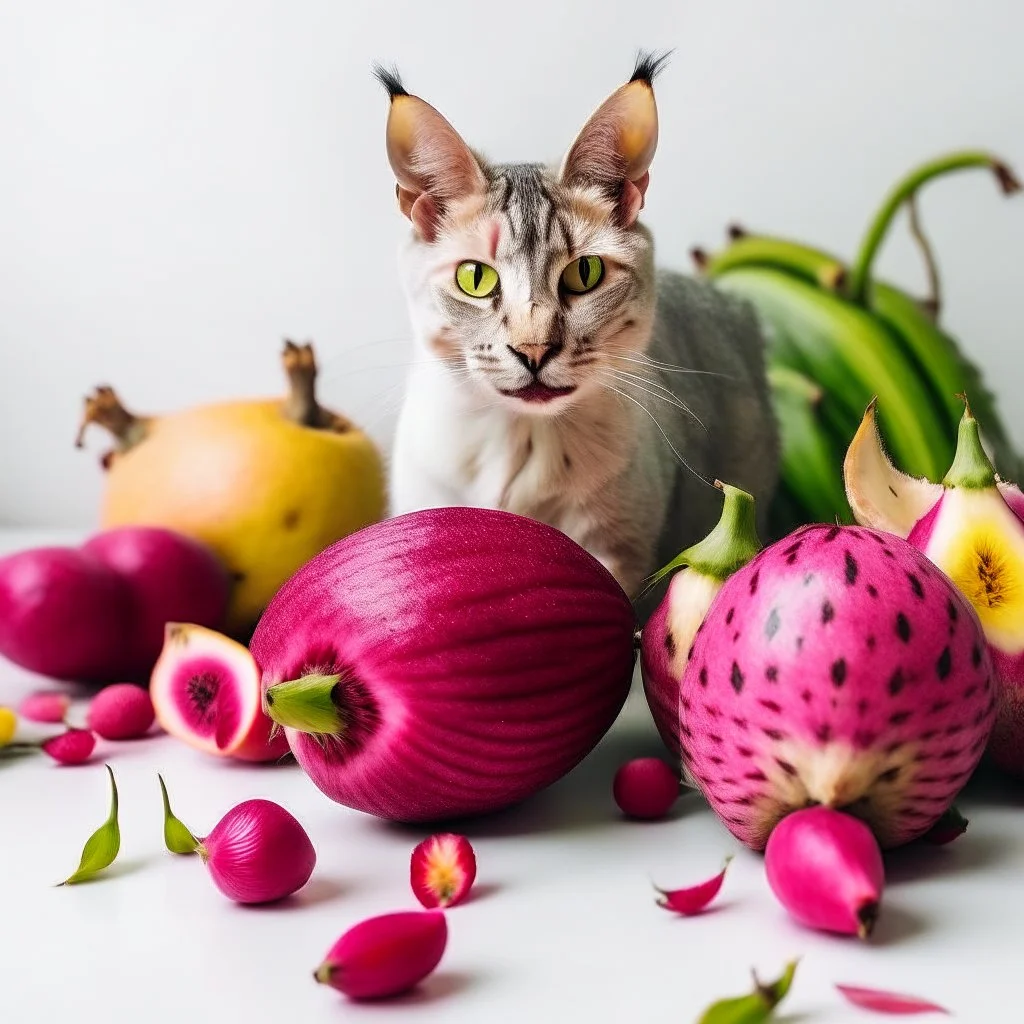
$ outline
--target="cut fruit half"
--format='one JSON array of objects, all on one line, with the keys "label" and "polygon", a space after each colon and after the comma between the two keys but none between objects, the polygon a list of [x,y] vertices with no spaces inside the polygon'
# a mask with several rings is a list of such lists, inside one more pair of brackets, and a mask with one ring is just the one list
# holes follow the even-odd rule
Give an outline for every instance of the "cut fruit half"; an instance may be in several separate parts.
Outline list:
[{"label": "cut fruit half", "polygon": [[259,762],[281,759],[290,750],[283,730],[271,735],[275,725],[262,711],[259,671],[248,649],[232,639],[208,628],[191,624],[167,623],[164,645],[151,677],[150,693],[158,723],[167,733],[208,754]]}]

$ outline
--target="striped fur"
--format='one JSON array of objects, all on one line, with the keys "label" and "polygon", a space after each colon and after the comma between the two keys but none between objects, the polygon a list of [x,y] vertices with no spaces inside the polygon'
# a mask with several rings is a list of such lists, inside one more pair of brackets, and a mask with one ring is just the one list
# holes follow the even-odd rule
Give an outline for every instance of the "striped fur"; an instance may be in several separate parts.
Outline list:
[{"label": "striped fur", "polygon": [[[750,308],[689,277],[655,270],[652,235],[640,222],[624,225],[621,204],[600,177],[532,164],[490,165],[474,153],[487,187],[453,198],[445,194],[436,236],[429,243],[413,231],[401,251],[400,263],[418,350],[409,372],[391,460],[391,513],[454,504],[497,507],[542,520],[562,529],[603,562],[632,597],[638,595],[645,577],[710,528],[720,511],[720,494],[711,484],[716,477],[753,491],[764,511],[777,480],[777,436],[764,375],[762,337]],[[501,280],[495,296],[470,299],[456,286],[455,268],[466,259],[494,266]],[[599,285],[586,295],[570,295],[558,284],[566,265],[584,255],[600,255],[606,271]],[[540,405],[504,394],[529,385],[535,378],[515,349],[546,351],[537,379],[552,388],[576,388],[571,394]],[[651,75],[658,68],[638,65],[637,73]]]}]

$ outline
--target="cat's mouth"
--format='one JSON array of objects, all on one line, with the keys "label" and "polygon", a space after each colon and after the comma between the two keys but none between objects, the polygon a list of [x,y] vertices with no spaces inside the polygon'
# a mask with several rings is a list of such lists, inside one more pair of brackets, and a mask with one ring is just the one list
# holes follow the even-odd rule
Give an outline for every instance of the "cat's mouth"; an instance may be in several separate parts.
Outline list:
[{"label": "cat's mouth", "polygon": [[535,380],[533,383],[521,388],[510,390],[503,389],[501,393],[507,396],[531,403],[542,403],[551,401],[571,394],[576,390],[576,386],[558,387],[551,387]]}]

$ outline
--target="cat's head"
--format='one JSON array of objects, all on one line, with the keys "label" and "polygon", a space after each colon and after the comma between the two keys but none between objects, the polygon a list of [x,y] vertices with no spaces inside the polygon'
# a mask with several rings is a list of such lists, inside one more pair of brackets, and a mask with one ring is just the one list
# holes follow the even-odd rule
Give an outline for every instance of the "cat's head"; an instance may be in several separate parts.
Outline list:
[{"label": "cat's head", "polygon": [[525,413],[557,414],[592,387],[613,387],[636,368],[636,352],[647,344],[654,307],[653,247],[649,233],[638,223],[658,136],[658,116],[651,82],[665,59],[642,54],[631,77],[596,109],[568,149],[559,169],[533,164],[490,165],[472,150],[439,112],[423,100],[406,92],[396,74],[378,69],[378,77],[388,91],[387,153],[395,176],[398,204],[413,226],[402,262],[410,308],[417,330],[430,352],[482,393]]}]

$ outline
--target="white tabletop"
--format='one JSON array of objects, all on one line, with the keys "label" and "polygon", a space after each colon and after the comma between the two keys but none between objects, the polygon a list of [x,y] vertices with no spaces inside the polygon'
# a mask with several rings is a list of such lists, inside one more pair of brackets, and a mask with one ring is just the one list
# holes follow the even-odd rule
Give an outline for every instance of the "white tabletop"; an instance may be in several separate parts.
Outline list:
[{"label": "white tabletop", "polygon": [[[807,932],[789,920],[767,888],[761,857],[739,847],[695,794],[681,799],[672,817],[659,823],[625,823],[610,798],[612,773],[626,758],[662,752],[637,687],[618,722],[594,753],[565,779],[521,807],[467,827],[478,857],[477,899],[449,911],[449,944],[439,970],[412,995],[387,1004],[355,1005],[312,980],[311,973],[333,941],[354,922],[379,913],[417,906],[408,885],[409,854],[426,831],[387,824],[329,802],[296,767],[246,767],[206,757],[164,736],[123,745],[99,741],[93,763],[60,768],[42,754],[0,764],[0,1020],[14,1024],[103,1021],[107,1024],[257,1024],[295,1020],[307,1024],[344,1020],[468,1022],[691,1022],[714,999],[747,991],[751,966],[771,979],[794,954],[802,957],[793,991],[776,1018],[782,1022],[847,1022],[886,1019],[844,1005],[832,986],[837,982],[907,991],[947,1005],[963,1022],[1024,1021],[1019,973],[1024,925],[1024,789],[978,775],[959,803],[971,821],[968,832],[949,847],[909,849],[889,857],[889,883],[876,935],[869,944]],[[286,905],[244,909],[223,899],[196,858],[175,858],[163,851],[157,771],[164,773],[178,817],[202,834],[232,805],[255,795],[279,801],[301,819],[318,850],[318,864],[310,884]],[[106,761],[116,773],[121,797],[122,851],[114,867],[89,885],[55,888],[76,866],[83,842],[107,815]],[[737,853],[714,911],[695,918],[679,918],[655,906],[652,880],[667,888],[696,883],[716,873],[726,853]],[[44,682],[0,662],[0,703],[12,704]],[[0,552],[51,540],[53,535],[0,532]]]}]

